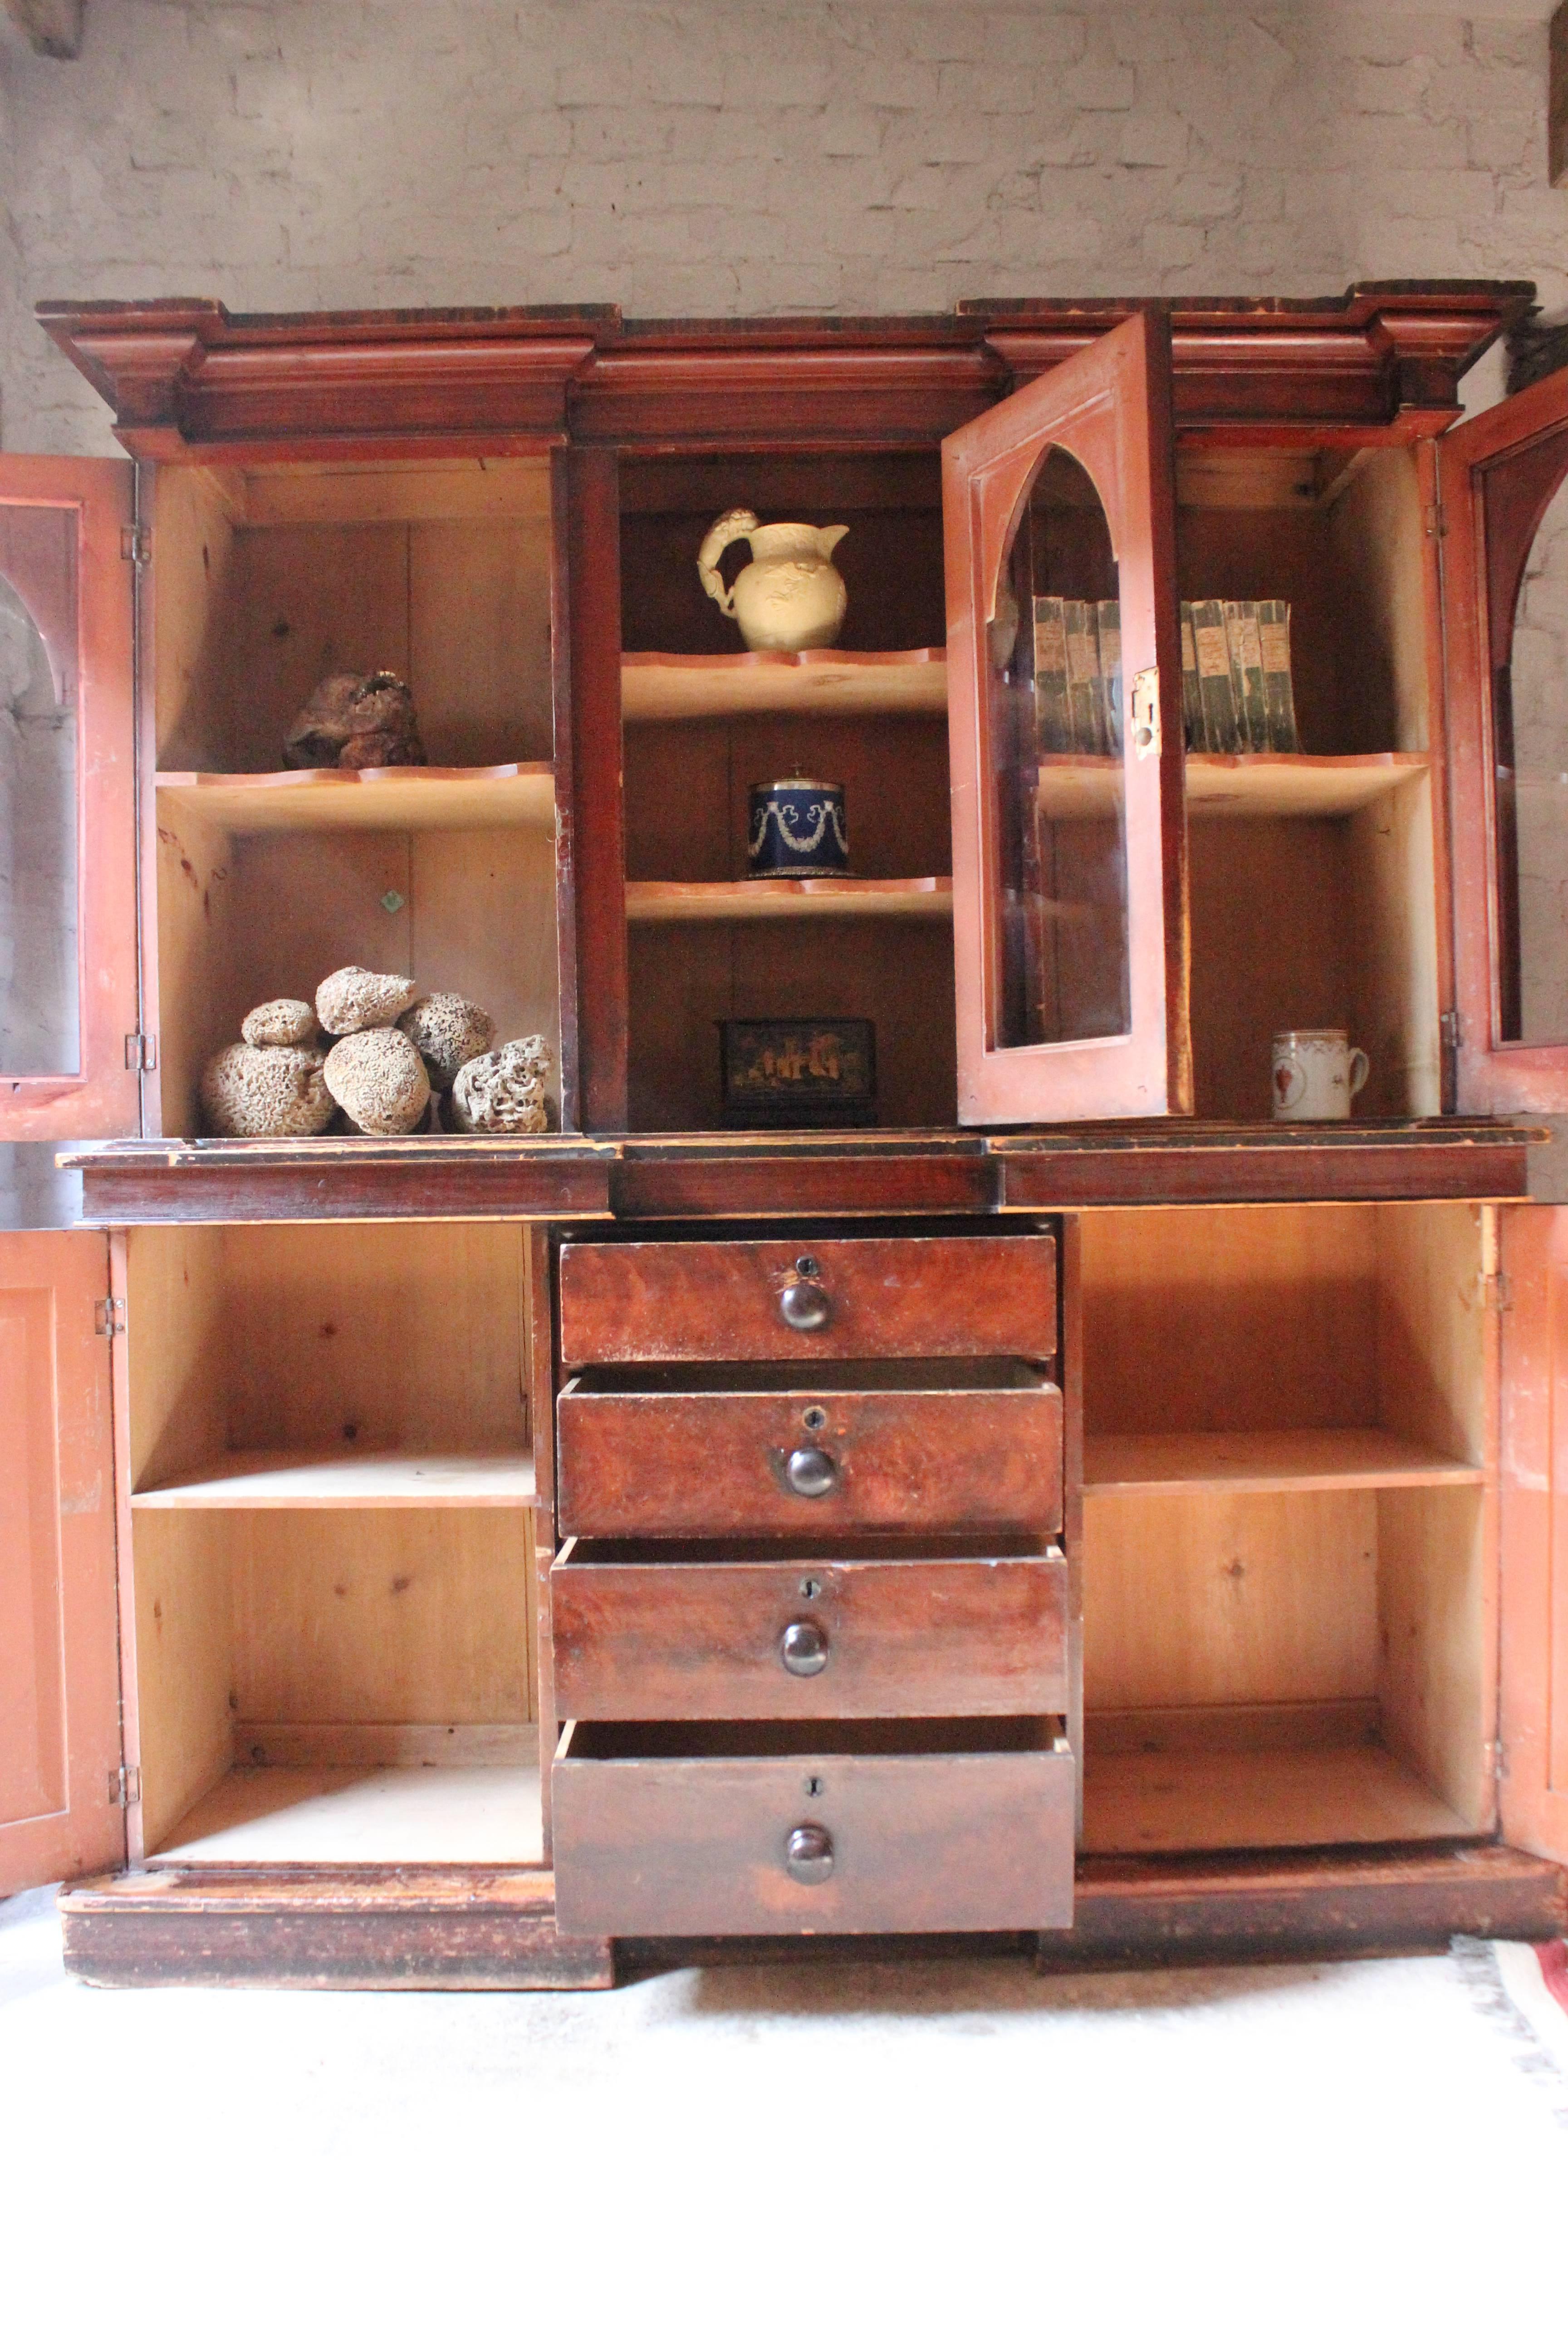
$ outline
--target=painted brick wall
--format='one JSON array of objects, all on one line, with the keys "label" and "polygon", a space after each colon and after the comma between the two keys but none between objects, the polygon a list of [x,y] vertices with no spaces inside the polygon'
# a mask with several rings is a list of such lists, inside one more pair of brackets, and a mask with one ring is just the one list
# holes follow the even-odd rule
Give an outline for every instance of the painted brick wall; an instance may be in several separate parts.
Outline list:
[{"label": "painted brick wall", "polygon": [[722,0],[655,6],[584,0],[89,0],[87,47],[76,63],[47,62],[5,38],[0,258],[0,438],[8,448],[108,449],[101,409],[30,321],[37,298],[216,294],[237,308],[613,299],[633,313],[943,309],[962,295],[1152,291],[1335,292],[1355,277],[1532,276],[1550,308],[1568,300],[1568,196],[1545,184],[1545,30],[1539,23],[1313,5],[920,5],[920,0]]}]

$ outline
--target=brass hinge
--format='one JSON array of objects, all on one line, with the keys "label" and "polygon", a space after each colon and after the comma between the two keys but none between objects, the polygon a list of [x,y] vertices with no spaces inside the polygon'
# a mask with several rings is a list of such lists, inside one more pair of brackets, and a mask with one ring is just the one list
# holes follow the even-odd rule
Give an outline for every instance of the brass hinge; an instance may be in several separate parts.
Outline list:
[{"label": "brass hinge", "polygon": [[110,1770],[108,1777],[108,1801],[112,1807],[122,1808],[141,1801],[142,1778],[139,1768],[128,1768],[123,1765]]},{"label": "brass hinge", "polygon": [[158,1043],[155,1035],[144,1033],[128,1033],[124,1038],[125,1066],[129,1070],[152,1072],[158,1067]]},{"label": "brass hinge", "polygon": [[1491,1742],[1493,1777],[1500,1782],[1507,1778],[1509,1770],[1507,1750],[1504,1743],[1500,1738]]},{"label": "brass hinge", "polygon": [[150,562],[152,549],[152,534],[148,528],[127,523],[121,528],[121,559],[140,566]]},{"label": "brass hinge", "polygon": [[109,1297],[94,1301],[94,1325],[96,1336],[107,1338],[122,1334],[126,1328],[126,1300],[121,1297]]},{"label": "brass hinge", "polygon": [[1426,509],[1425,520],[1426,535],[1439,540],[1447,535],[1447,521],[1441,499],[1436,499],[1429,502]]},{"label": "brass hinge", "polygon": [[1488,1310],[1501,1313],[1510,1311],[1513,1303],[1510,1278],[1506,1273],[1496,1271],[1485,1275],[1482,1278],[1482,1292],[1483,1305]]},{"label": "brass hinge", "polygon": [[1457,1052],[1461,1043],[1462,1034],[1459,1015],[1456,1010],[1447,1010],[1441,1013],[1439,1024],[1441,1045],[1451,1052]]}]

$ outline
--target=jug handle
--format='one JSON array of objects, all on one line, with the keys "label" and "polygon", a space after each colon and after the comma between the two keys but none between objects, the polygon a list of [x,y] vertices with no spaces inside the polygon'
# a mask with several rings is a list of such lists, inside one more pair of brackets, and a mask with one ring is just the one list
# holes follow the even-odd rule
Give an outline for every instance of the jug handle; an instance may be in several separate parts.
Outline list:
[{"label": "jug handle", "polygon": [[697,560],[700,583],[726,616],[733,618],[733,592],[726,587],[717,563],[721,553],[733,541],[748,539],[759,527],[757,515],[746,509],[733,509],[721,515],[710,529],[701,544]]}]

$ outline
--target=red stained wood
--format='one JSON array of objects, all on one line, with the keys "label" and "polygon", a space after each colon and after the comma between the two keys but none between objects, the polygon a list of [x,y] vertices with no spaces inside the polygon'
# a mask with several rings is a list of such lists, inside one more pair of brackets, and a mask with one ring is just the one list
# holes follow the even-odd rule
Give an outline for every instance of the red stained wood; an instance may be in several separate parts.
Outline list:
[{"label": "red stained wood", "polygon": [[1457,1060],[1457,1106],[1461,1112],[1568,1111],[1568,1046],[1508,1043],[1503,1040],[1505,988],[1510,990],[1517,938],[1517,877],[1500,850],[1500,761],[1511,772],[1512,740],[1500,740],[1493,689],[1495,666],[1508,659],[1520,572],[1542,514],[1568,461],[1568,443],[1552,444],[1568,424],[1568,376],[1559,371],[1444,436],[1436,453],[1445,518],[1443,601],[1446,638],[1454,897],[1455,997],[1461,1028]]},{"label": "red stained wood", "polygon": [[110,1786],[121,1760],[119,1717],[114,1475],[110,1343],[96,1328],[97,1310],[109,1296],[109,1249],[103,1237],[55,1232],[0,1234],[0,1896],[36,1884],[124,1862],[125,1816]]},{"label": "red stained wood", "polygon": [[[569,614],[572,807],[563,809],[558,790],[558,866],[575,908],[575,1003],[582,1123],[591,1132],[616,1132],[626,1124],[626,956],[620,691],[619,512],[616,460],[607,452],[572,451],[565,463],[567,582],[564,600]],[[557,740],[567,731],[558,712]]]},{"label": "red stained wood", "polygon": [[251,1222],[439,1216],[593,1217],[608,1214],[611,1155],[570,1140],[542,1149],[522,1145],[450,1149],[433,1138],[382,1150],[368,1142],[343,1153],[318,1141],[292,1147],[279,1141],[195,1149],[182,1145],[69,1154],[66,1164],[82,1169],[84,1213],[89,1222],[107,1223]]},{"label": "red stained wood", "polygon": [[[560,1254],[562,1360],[570,1364],[650,1361],[768,1360],[788,1362],[861,1357],[1013,1356],[1045,1360],[1056,1354],[1056,1244],[1048,1235],[716,1243],[566,1244]],[[797,1330],[784,1318],[782,1301],[806,1287],[822,1297],[828,1318],[820,1329]],[[815,1272],[803,1276],[797,1262],[804,1256]]]},{"label": "red stained wood", "polygon": [[[770,1718],[1066,1713],[1068,1706],[1066,1564],[1059,1555],[1024,1559],[611,1562],[582,1558],[579,1545],[551,1571],[557,1703],[565,1718]],[[780,1645],[787,1626],[805,1622],[825,1638],[827,1664],[808,1679],[785,1670]]]},{"label": "red stained wood", "polygon": [[1530,1206],[1504,1213],[1502,1260],[1509,1311],[1503,1318],[1500,1456],[1500,1670],[1499,1729],[1506,1765],[1498,1787],[1501,1828],[1510,1843],[1568,1863],[1568,1209]]},{"label": "red stained wood", "polygon": [[[554,1767],[558,1916],[567,1932],[642,1936],[1004,1928],[1065,1925],[1071,1919],[1073,1765],[1065,1749],[871,1755],[804,1745],[786,1754],[645,1754],[613,1761],[616,1742],[601,1727],[575,1725]],[[796,1825],[825,1827],[833,1843],[833,1874],[818,1885],[799,1885],[784,1867],[786,1841]]]},{"label": "red stained wood", "polygon": [[495,1990],[609,1989],[614,1983],[613,1954],[606,1938],[562,1934],[556,1925],[553,1878],[549,1871],[410,1865],[357,1870],[247,1867],[162,1867],[127,1878],[102,1879],[68,1890],[59,1898],[67,1970],[92,1984],[127,1989],[150,1984],[225,1985],[316,1990]]},{"label": "red stained wood", "polygon": [[1276,1143],[1264,1140],[1258,1131],[1232,1130],[1235,1140],[1163,1138],[1148,1131],[1117,1150],[1084,1150],[1057,1140],[1001,1150],[1002,1204],[1006,1208],[1055,1209],[1125,1203],[1454,1199],[1513,1200],[1527,1196],[1526,1149],[1531,1129],[1444,1132],[1435,1128],[1377,1138],[1363,1131],[1326,1140],[1320,1133]]},{"label": "red stained wood", "polygon": [[136,839],[132,657],[133,565],[122,559],[120,533],[131,520],[131,467],[121,461],[0,457],[0,570],[13,579],[44,635],[58,687],[74,699],[77,719],[78,888],[80,1053],[79,1070],[26,1077],[5,1076],[0,1087],[0,1140],[135,1134],[140,1125],[140,1076],[127,1066],[127,1037],[137,1029]]},{"label": "red stained wood", "polygon": [[[1191,1108],[1190,1052],[1187,1044],[1181,675],[1174,594],[1174,506],[1168,331],[1163,320],[1142,312],[943,443],[943,477],[947,572],[959,1117],[966,1125],[1144,1116]],[[1140,752],[1130,739],[1126,762],[1125,841],[1131,1031],[1125,1036],[1003,1048],[1002,807],[1005,758],[995,730],[987,636],[1016,519],[1041,459],[1055,446],[1083,466],[1100,496],[1117,562],[1124,677],[1158,667],[1163,749]]]},{"label": "red stained wood", "polygon": [[878,1157],[862,1146],[814,1156],[747,1152],[730,1157],[710,1151],[690,1157],[654,1157],[629,1144],[611,1181],[611,1202],[617,1218],[658,1218],[803,1214],[826,1215],[899,1210],[927,1213],[985,1211],[996,1205],[996,1174],[978,1153],[958,1156],[946,1151]]},{"label": "red stained wood", "polygon": [[1503,1845],[1471,1843],[1457,1848],[1158,1860],[1111,1858],[1079,1863],[1072,1931],[1041,1937],[1038,1963],[1046,1969],[1256,1960],[1445,1949],[1455,1933],[1525,1941],[1562,1934],[1568,1926],[1568,1886],[1563,1871]]},{"label": "red stained wood", "polygon": [[[1061,1525],[1061,1391],[1049,1382],[995,1389],[961,1386],[962,1367],[952,1388],[890,1390],[833,1388],[614,1393],[572,1381],[558,1400],[558,1522],[562,1532],[590,1536],[777,1536],[831,1542],[845,1530],[931,1530],[990,1526],[1053,1531]],[[807,1498],[790,1490],[784,1468],[794,1450],[820,1446],[837,1465],[837,1482],[828,1493]],[[820,1410],[826,1417],[818,1430],[802,1416]]]}]

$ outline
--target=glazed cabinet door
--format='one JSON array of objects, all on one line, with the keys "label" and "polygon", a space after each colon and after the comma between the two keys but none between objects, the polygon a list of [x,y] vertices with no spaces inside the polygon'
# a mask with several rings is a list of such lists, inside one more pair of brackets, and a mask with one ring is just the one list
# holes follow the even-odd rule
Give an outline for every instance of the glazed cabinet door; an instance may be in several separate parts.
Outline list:
[{"label": "glazed cabinet door", "polygon": [[[1169,327],[1160,315],[1142,312],[952,435],[942,445],[952,808],[959,1118],[969,1123],[1037,1123],[1190,1111],[1182,699],[1177,608]],[[1120,614],[1121,674],[1087,715],[1071,699],[1094,695],[1079,653],[1086,606],[1097,606],[1100,638]],[[1102,747],[1088,752],[1059,748],[1090,738]]]},{"label": "glazed cabinet door", "polygon": [[103,1235],[53,1232],[0,1234],[0,1897],[28,1885],[119,1865],[125,1860],[125,1813],[120,1805],[121,1744],[110,1342],[108,1339],[109,1245]]},{"label": "glazed cabinet door", "polygon": [[140,1121],[132,658],[133,568],[129,544],[132,467],[126,461],[0,457],[0,1140],[104,1138],[138,1132]]},{"label": "glazed cabinet door", "polygon": [[1443,592],[1452,804],[1458,1110],[1483,1113],[1568,1111],[1568,370],[1552,375],[1453,429],[1436,444],[1443,519]]}]

